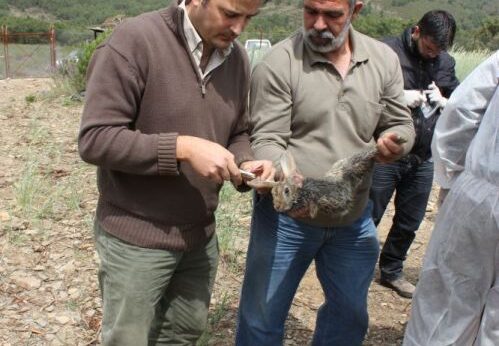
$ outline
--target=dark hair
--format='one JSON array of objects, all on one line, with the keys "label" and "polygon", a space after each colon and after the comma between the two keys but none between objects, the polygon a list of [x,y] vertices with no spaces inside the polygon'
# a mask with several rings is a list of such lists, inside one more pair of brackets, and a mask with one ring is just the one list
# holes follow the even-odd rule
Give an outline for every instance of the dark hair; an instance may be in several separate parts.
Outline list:
[{"label": "dark hair", "polygon": [[434,10],[428,12],[421,18],[417,24],[420,30],[421,35],[429,37],[441,50],[446,50],[453,45],[454,38],[456,30],[456,23],[454,17],[446,11],[440,10]]}]

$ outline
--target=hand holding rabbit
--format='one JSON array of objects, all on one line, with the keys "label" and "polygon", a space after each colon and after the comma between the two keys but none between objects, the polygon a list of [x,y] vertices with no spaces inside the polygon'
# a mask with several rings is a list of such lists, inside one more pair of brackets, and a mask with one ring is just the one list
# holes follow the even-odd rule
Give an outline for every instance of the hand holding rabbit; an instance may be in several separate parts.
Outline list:
[{"label": "hand holding rabbit", "polygon": [[400,156],[403,149],[401,144],[407,141],[394,134],[388,134],[378,141],[378,145],[367,150],[337,161],[323,178],[317,179],[304,177],[298,173],[295,161],[289,152],[282,156],[280,161],[281,169],[279,173],[282,178],[278,181],[265,181],[257,179],[246,182],[249,186],[260,189],[264,188],[271,189],[274,208],[279,212],[286,212],[293,217],[307,217],[314,218],[320,210],[326,213],[340,217],[347,214],[352,209],[356,191],[368,172],[372,169],[375,160],[384,161],[392,160]]},{"label": "hand holding rabbit", "polygon": [[400,158],[403,152],[403,143],[405,143],[405,140],[401,139],[400,136],[392,132],[391,131],[378,139],[377,144],[378,154],[376,158],[377,161],[383,163],[388,163]]}]

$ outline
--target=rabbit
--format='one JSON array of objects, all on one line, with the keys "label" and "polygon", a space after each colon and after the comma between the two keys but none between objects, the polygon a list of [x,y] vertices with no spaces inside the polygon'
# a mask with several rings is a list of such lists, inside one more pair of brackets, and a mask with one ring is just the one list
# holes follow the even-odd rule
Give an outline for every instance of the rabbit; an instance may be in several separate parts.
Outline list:
[{"label": "rabbit", "polygon": [[[353,206],[356,191],[365,176],[372,168],[374,164],[374,159],[378,153],[377,146],[335,162],[323,178],[304,178],[298,173],[293,156],[288,152],[281,157],[280,162],[283,179],[278,181],[263,181],[256,179],[246,182],[250,186],[256,188],[271,188],[274,208],[279,212],[289,212],[306,209],[310,218],[314,218],[319,210],[335,217],[341,217],[349,213]],[[407,141],[400,137],[397,141],[400,145]]]}]

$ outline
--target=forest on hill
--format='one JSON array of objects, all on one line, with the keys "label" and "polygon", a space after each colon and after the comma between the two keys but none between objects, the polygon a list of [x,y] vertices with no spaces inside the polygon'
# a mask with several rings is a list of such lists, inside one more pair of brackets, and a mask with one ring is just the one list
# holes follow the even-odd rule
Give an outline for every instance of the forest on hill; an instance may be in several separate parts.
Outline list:
[{"label": "forest on hill", "polygon": [[[487,49],[494,50],[499,47],[499,2],[495,0],[442,0],[438,2],[431,0],[364,0],[365,6],[354,25],[358,30],[377,38],[390,35],[398,35],[402,29],[418,20],[423,13],[431,9],[446,9],[455,16],[458,24],[458,32],[456,36],[456,45],[466,49]],[[0,0],[0,25],[7,25],[10,31],[24,32],[33,31],[46,31],[50,25],[55,25],[58,35],[58,41],[62,44],[74,44],[91,36],[88,27],[101,24],[108,18],[116,16],[132,16],[166,6],[172,0],[88,0],[84,1],[70,0]],[[302,21],[301,8],[303,0],[269,0],[260,15],[253,19],[241,39],[264,36],[274,42],[279,41],[301,26]]]}]

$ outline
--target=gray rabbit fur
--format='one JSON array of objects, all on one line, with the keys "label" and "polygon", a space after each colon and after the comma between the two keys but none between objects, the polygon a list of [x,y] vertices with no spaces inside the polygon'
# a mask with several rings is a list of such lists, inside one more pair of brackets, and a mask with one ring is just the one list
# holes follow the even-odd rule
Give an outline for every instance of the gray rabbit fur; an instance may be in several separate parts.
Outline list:
[{"label": "gray rabbit fur", "polygon": [[[356,191],[368,172],[372,169],[378,150],[374,145],[372,148],[335,162],[332,167],[323,178],[303,178],[297,171],[295,162],[290,153],[284,154],[280,160],[282,180],[276,181],[260,181],[256,179],[246,183],[253,187],[271,187],[274,208],[279,212],[289,212],[307,210],[310,218],[314,218],[319,210],[334,217],[340,217],[346,215],[352,209]],[[399,139],[399,144],[403,143],[404,139]]]}]

